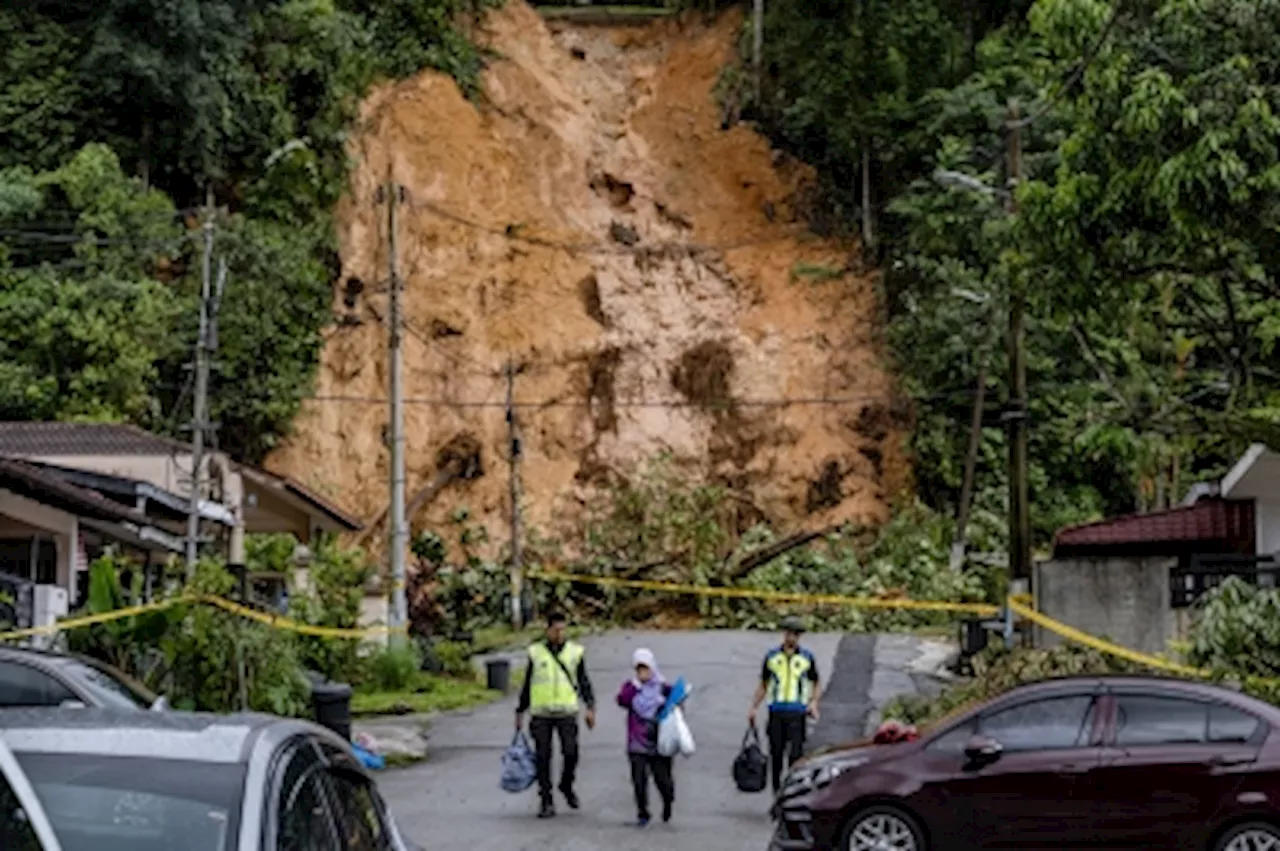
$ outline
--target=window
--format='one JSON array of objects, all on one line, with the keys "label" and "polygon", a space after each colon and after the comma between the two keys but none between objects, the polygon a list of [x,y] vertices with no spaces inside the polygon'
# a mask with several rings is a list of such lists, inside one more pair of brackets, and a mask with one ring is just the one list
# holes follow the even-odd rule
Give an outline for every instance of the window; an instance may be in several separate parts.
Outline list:
[{"label": "window", "polygon": [[381,810],[376,801],[370,784],[346,773],[338,772],[331,775],[345,847],[349,851],[383,851],[391,847],[390,840],[382,820]]},{"label": "window", "polygon": [[2,774],[0,774],[0,847],[8,851],[41,851],[41,845],[14,791]]},{"label": "window", "polygon": [[1120,746],[1133,746],[1183,744],[1200,744],[1205,742],[1208,719],[1208,704],[1180,698],[1151,695],[1118,695],[1116,714],[1116,744]]},{"label": "window", "polygon": [[147,849],[181,849],[185,851],[232,851],[238,840],[238,823],[245,771],[241,765],[175,759],[19,752],[15,756],[31,783],[63,851],[143,851]]},{"label": "window", "polygon": [[928,745],[928,750],[941,753],[954,754],[963,754],[968,743],[976,731],[976,721],[970,720],[944,733]]},{"label": "window", "polygon": [[1090,695],[1072,695],[1028,702],[997,712],[981,719],[981,733],[999,742],[1006,751],[1046,750],[1087,746],[1092,728],[1094,698]]},{"label": "window", "polygon": [[327,806],[322,784],[324,767],[314,747],[308,744],[294,750],[284,773],[276,815],[278,823],[277,851],[339,851],[340,847],[332,829],[331,814]]},{"label": "window", "polygon": [[59,706],[64,702],[78,699],[70,690],[47,674],[28,666],[10,662],[0,662],[0,706],[19,707],[42,706]]},{"label": "window", "polygon": [[1221,704],[1212,704],[1209,710],[1209,729],[1208,738],[1211,743],[1245,743],[1251,740],[1262,723],[1258,718],[1246,712]]}]

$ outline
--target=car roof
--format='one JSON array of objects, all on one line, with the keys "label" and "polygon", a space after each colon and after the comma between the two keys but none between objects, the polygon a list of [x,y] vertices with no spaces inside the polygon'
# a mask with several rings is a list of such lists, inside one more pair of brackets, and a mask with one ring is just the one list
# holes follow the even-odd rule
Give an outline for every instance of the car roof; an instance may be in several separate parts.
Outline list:
[{"label": "car roof", "polygon": [[36,648],[22,647],[16,647],[8,645],[0,645],[0,659],[13,660],[26,660],[56,666],[74,663],[95,665],[104,665],[105,663],[73,653],[67,653]]},{"label": "car roof", "polygon": [[1151,674],[1084,674],[1050,678],[1018,686],[984,703],[983,708],[1007,698],[1016,698],[1061,689],[1105,687],[1111,689],[1131,689],[1140,690],[1159,689],[1179,692],[1188,696],[1230,703],[1247,708],[1280,724],[1280,708],[1251,696],[1229,685],[1167,675]]},{"label": "car roof", "polygon": [[170,712],[145,712],[90,708],[82,708],[0,709],[0,739],[15,753],[75,754],[96,756],[143,757],[226,764],[247,763],[254,743],[262,732],[273,727],[311,729],[312,725],[254,713],[222,716],[202,713]]}]

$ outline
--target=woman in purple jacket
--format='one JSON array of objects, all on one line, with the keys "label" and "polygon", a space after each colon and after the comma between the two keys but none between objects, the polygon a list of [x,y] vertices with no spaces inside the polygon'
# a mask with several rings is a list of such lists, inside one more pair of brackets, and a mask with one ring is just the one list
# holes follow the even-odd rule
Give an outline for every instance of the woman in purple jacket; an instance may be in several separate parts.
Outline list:
[{"label": "woman in purple jacket", "polygon": [[663,803],[662,817],[664,822],[670,822],[674,797],[674,783],[672,771],[672,758],[659,755],[657,751],[657,716],[671,690],[671,686],[663,678],[651,650],[641,648],[633,653],[634,678],[623,682],[617,698],[618,705],[628,710],[627,745],[640,827],[646,827],[651,820],[648,805],[648,778],[652,775]]}]

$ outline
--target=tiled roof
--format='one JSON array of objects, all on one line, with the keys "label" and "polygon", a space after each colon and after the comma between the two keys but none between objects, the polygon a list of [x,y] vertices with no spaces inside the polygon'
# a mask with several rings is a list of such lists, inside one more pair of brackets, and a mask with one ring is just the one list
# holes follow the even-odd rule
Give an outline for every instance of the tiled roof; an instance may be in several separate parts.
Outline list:
[{"label": "tiled roof", "polygon": [[1204,498],[1195,504],[1146,514],[1129,515],[1080,526],[1066,528],[1058,532],[1054,542],[1055,548],[1079,548],[1102,549],[1110,547],[1201,542],[1215,542],[1227,545],[1232,551],[1253,552],[1255,538],[1254,507],[1252,500],[1229,500],[1218,498]]},{"label": "tiled roof", "polygon": [[175,452],[190,452],[189,447],[182,442],[149,433],[131,425],[87,423],[37,422],[0,422],[0,455],[28,457],[42,457],[100,455],[169,455]]},{"label": "tiled roof", "polygon": [[94,491],[70,484],[57,476],[18,459],[0,457],[0,487],[40,503],[52,506],[79,516],[114,522],[130,522],[144,525],[148,523],[147,518],[136,510],[119,504]]}]

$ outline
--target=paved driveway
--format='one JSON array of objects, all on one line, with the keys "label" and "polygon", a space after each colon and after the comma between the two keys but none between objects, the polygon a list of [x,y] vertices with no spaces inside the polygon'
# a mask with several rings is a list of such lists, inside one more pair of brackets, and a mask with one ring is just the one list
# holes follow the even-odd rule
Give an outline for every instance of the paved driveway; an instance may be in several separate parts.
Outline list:
[{"label": "paved driveway", "polygon": [[[764,652],[778,639],[767,633],[706,631],[677,633],[616,632],[586,640],[587,660],[600,705],[596,731],[583,731],[578,787],[583,809],[570,812],[558,798],[559,817],[545,822],[535,819],[536,791],[511,796],[498,789],[499,760],[513,733],[514,698],[472,712],[438,718],[431,728],[429,762],[408,769],[388,772],[378,781],[405,834],[430,851],[634,851],[641,849],[688,849],[692,851],[764,851],[769,835],[769,794],[748,795],[737,792],[729,772],[745,729],[745,716]],[[632,825],[635,814],[624,747],[624,713],[612,703],[618,686],[629,673],[632,651],[644,645],[653,650],[668,677],[683,675],[695,686],[686,714],[699,748],[693,758],[676,760],[676,814],[671,826],[656,824],[643,832]],[[827,704],[830,716],[815,737],[825,740],[857,737],[872,705],[877,640],[873,636],[806,635],[824,676],[830,677],[839,646],[841,659]],[[898,638],[894,658],[908,656]]]}]

